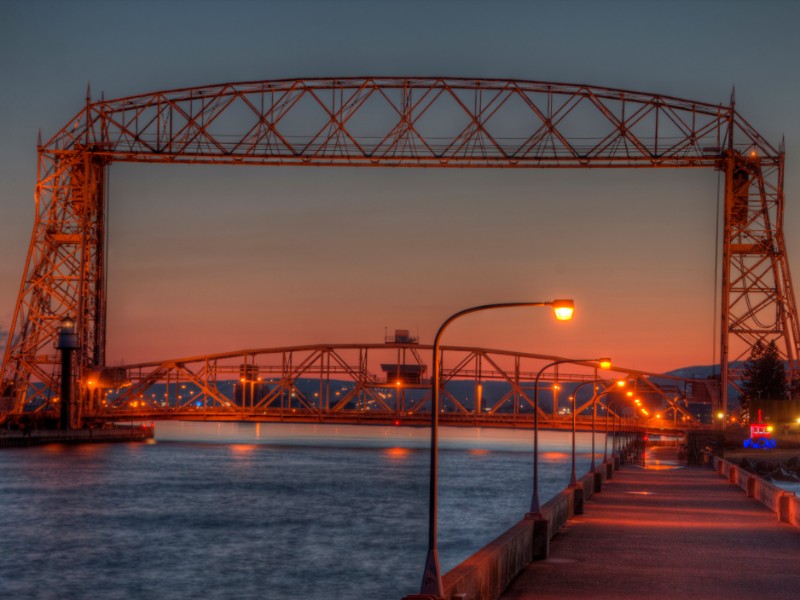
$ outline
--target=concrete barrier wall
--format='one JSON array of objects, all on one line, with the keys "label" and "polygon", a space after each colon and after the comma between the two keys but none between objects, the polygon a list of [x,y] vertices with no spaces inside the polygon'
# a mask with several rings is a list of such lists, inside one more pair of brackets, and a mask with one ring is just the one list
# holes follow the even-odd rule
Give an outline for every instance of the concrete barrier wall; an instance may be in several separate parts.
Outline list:
[{"label": "concrete barrier wall", "polygon": [[460,597],[456,595],[460,593],[465,600],[497,598],[520,571],[533,560],[533,536],[535,521],[523,519],[506,532],[443,576],[443,586],[446,598]]},{"label": "concrete barrier wall", "polygon": [[776,514],[779,520],[790,523],[796,527],[800,527],[800,499],[792,492],[787,491],[757,475],[743,469],[735,464],[718,457],[713,457],[713,468],[721,475],[726,476],[731,484],[739,486],[751,497],[759,501]]},{"label": "concrete barrier wall", "polygon": [[796,496],[789,498],[787,510],[787,522],[795,527],[800,528],[800,497]]},{"label": "concrete barrier wall", "polygon": [[[471,600],[495,600],[527,565],[534,560],[534,536],[543,533],[546,546],[575,513],[575,488],[568,487],[543,506],[541,519],[524,519],[443,576],[444,597],[448,599]],[[595,491],[595,475],[589,472],[580,479],[578,492],[587,500]],[[601,482],[606,479],[606,469],[599,465]]]}]

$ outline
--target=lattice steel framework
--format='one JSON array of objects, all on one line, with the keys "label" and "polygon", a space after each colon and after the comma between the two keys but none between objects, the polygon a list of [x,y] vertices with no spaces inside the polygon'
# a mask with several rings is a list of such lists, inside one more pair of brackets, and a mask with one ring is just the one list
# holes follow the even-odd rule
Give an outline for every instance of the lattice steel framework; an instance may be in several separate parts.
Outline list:
[{"label": "lattice steel framework", "polygon": [[34,228],[2,368],[2,395],[14,411],[23,411],[26,404],[58,393],[53,343],[60,321],[67,316],[77,317],[80,346],[75,379],[83,385],[83,373],[105,362],[105,167],[113,161],[318,166],[545,168],[711,168],[724,172],[725,194],[721,327],[722,398],[725,404],[730,362],[746,355],[754,340],[777,340],[794,376],[798,354],[798,321],[782,232],[784,151],[773,147],[740,116],[732,102],[726,106],[616,89],[542,82],[440,78],[347,78],[339,79],[302,79],[228,84],[153,93],[114,100],[86,101],[86,105],[59,133],[38,147],[39,165]]},{"label": "lattice steel framework", "polygon": [[[90,385],[89,410],[94,417],[110,420],[133,419],[232,420],[428,424],[432,389],[425,378],[408,382],[390,368],[400,365],[416,367],[425,375],[433,348],[429,345],[387,343],[324,345],[255,349],[129,365],[117,368],[124,371],[125,386],[113,389]],[[507,426],[531,426],[535,404],[533,385],[540,368],[560,357],[473,347],[443,347],[442,352],[442,418],[449,424]],[[634,407],[625,392],[634,389],[649,405],[673,412],[683,425],[698,425],[694,416],[684,408],[693,398],[693,389],[706,381],[657,374],[616,366],[610,371],[602,371],[605,378],[626,380],[617,409],[627,406],[629,414]],[[540,379],[540,392],[556,383],[593,382],[595,364],[571,363],[566,370],[547,370]],[[571,417],[557,418],[539,406],[539,421],[550,426],[571,425]],[[588,394],[576,408],[578,415],[591,407],[591,389],[583,388]]]}]

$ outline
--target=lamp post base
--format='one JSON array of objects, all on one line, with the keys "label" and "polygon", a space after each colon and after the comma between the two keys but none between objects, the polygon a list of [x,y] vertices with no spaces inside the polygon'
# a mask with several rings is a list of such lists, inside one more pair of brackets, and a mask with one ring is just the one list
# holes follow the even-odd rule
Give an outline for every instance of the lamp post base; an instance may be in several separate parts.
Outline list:
[{"label": "lamp post base", "polygon": [[426,562],[420,593],[416,598],[443,598],[444,593],[438,558],[438,551],[435,549],[429,549]]},{"label": "lamp post base", "polygon": [[570,485],[573,491],[573,515],[580,515],[584,514],[584,499],[585,497],[583,485],[579,484]]}]

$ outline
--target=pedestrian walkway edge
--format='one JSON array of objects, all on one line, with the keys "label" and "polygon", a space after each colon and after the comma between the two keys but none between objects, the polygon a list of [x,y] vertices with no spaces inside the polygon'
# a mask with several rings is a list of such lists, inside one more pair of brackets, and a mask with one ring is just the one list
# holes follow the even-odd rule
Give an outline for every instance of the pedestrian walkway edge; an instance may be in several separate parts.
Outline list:
[{"label": "pedestrian walkway edge", "polygon": [[[607,468],[600,468],[597,473],[589,472],[580,479],[576,487],[568,487],[544,505],[539,518],[527,517],[448,572],[443,577],[444,598],[451,600],[495,600],[528,564],[538,558],[546,558],[550,541],[576,512],[580,513],[583,500],[588,499],[606,478]],[[601,482],[599,486],[596,481],[599,477]]]},{"label": "pedestrian walkway edge", "polygon": [[710,465],[719,475],[728,479],[731,484],[740,487],[748,496],[760,502],[776,514],[779,521],[788,523],[795,527],[800,528],[800,498],[793,492],[787,491],[768,481],[719,456],[713,456],[709,458]]}]

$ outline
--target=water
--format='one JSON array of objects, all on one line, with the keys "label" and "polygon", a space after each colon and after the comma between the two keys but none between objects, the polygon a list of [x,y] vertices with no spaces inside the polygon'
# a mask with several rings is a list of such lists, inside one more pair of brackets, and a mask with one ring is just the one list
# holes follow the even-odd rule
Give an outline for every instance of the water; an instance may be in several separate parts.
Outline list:
[{"label": "water", "polygon": [[[156,444],[116,444],[9,449],[0,453],[0,598],[59,599],[284,599],[325,600],[356,597],[394,600],[418,590],[426,551],[429,456],[425,429],[397,428],[174,423],[158,425]],[[530,433],[474,429],[443,432],[440,459],[440,556],[444,573],[519,520],[529,507],[531,487]],[[543,502],[568,484],[570,467],[570,434],[546,432],[540,440],[540,481]],[[579,435],[578,474],[586,472],[589,462],[590,434]]]}]

